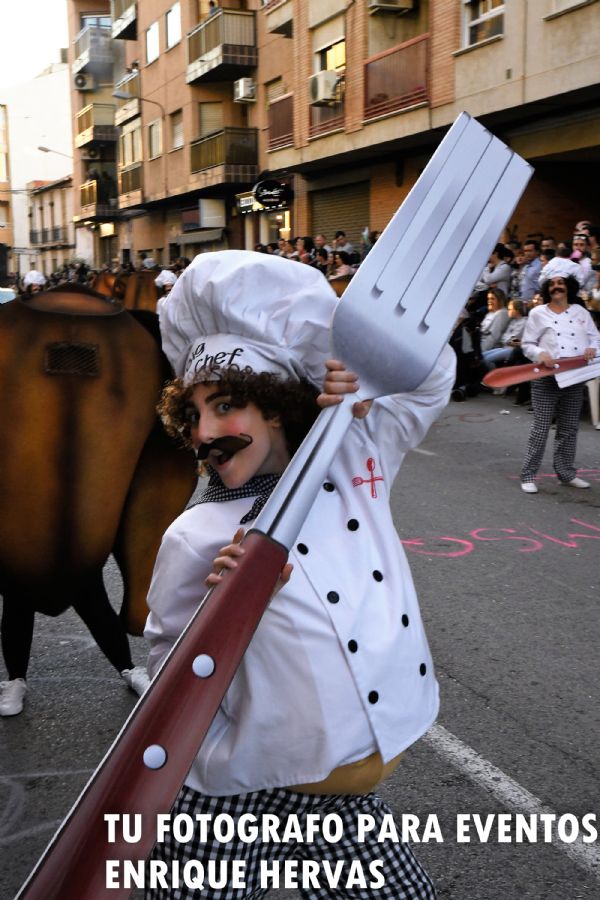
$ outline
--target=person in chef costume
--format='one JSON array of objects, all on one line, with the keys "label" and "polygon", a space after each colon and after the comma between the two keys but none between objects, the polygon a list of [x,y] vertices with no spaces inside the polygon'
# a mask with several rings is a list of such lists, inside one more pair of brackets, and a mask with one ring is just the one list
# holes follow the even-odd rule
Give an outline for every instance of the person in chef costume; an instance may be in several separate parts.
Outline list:
[{"label": "person in chef costume", "polygon": [[23,279],[23,285],[26,293],[34,293],[43,291],[46,284],[46,279],[42,272],[35,270],[30,270],[25,275]]},{"label": "person in chef costume", "polygon": [[[454,377],[454,353],[446,346],[429,377],[415,392],[355,404],[355,416],[299,535],[281,579],[187,777],[172,812],[230,816],[276,814],[283,824],[289,815],[339,815],[345,825],[339,842],[244,843],[236,837],[230,844],[167,841],[156,845],[153,859],[167,861],[245,860],[246,888],[206,889],[201,896],[220,898],[262,897],[260,860],[344,860],[346,875],[355,861],[362,865],[365,886],[348,888],[348,896],[395,898],[434,898],[434,886],[405,843],[376,840],[387,806],[372,790],[397,764],[399,755],[429,729],[438,712],[438,688],[408,564],[392,520],[388,495],[406,451],[418,445],[446,404]],[[341,402],[342,394],[357,390],[357,378],[329,355],[329,326],[338,299],[319,272],[276,256],[238,250],[197,255],[159,309],[163,347],[178,377],[166,390],[160,409],[167,429],[193,444],[211,476],[199,502],[180,516],[166,532],[158,555],[148,598],[150,611],[145,632],[150,648],[148,668],[153,676],[202,600],[204,586],[219,583],[221,568],[235,568],[241,535],[251,524],[320,408]],[[356,828],[359,814],[372,815],[377,826],[359,843]],[[331,896],[329,888],[301,888],[304,897]],[[165,897],[160,889],[147,888],[146,898]],[[192,898],[195,890],[180,888],[176,898]],[[334,895],[346,896],[343,876]]]},{"label": "person in chef costume", "polygon": [[162,293],[162,297],[171,291],[177,280],[177,275],[169,269],[163,269],[155,279],[155,284]]}]

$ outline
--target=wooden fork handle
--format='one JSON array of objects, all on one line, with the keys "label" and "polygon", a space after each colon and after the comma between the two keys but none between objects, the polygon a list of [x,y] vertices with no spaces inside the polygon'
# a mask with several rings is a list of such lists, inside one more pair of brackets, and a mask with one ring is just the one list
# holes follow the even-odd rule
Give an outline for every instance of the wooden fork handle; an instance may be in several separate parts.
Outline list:
[{"label": "wooden fork handle", "polygon": [[[288,555],[285,547],[259,532],[251,530],[242,542],[246,553],[209,594],[142,699],[138,705],[16,900],[125,900],[134,888],[107,888],[107,860],[115,860],[120,867],[124,860],[142,861],[150,854],[156,840],[156,814],[169,812],[273,592]],[[136,843],[125,843],[121,828],[116,829],[117,841],[110,844],[104,814],[142,815],[142,839]],[[161,763],[161,748],[165,756],[164,764],[152,769],[146,762]]]},{"label": "wooden fork handle", "polygon": [[484,384],[493,388],[502,388],[528,381],[536,380],[544,377],[587,365],[587,361],[584,356],[558,359],[554,367],[548,367],[540,363],[535,363],[516,366],[500,367],[488,372],[483,379]]}]

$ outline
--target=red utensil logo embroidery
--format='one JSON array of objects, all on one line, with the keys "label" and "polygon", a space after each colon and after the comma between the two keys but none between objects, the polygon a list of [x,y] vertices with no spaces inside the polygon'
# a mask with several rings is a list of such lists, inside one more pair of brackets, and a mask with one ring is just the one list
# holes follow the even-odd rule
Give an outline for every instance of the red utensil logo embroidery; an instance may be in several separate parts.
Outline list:
[{"label": "red utensil logo embroidery", "polygon": [[364,478],[357,476],[352,479],[352,485],[355,487],[365,484],[370,484],[371,488],[371,497],[377,499],[376,482],[384,480],[383,476],[376,476],[373,474],[375,469],[375,462],[374,458],[368,458],[366,465],[370,474],[370,478]]}]

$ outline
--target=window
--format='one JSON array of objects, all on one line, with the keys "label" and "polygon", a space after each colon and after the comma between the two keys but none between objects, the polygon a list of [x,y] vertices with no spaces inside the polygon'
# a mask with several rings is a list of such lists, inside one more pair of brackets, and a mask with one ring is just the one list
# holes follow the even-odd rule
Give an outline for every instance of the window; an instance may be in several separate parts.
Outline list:
[{"label": "window", "polygon": [[222,131],[224,126],[223,119],[223,104],[220,102],[202,102],[198,104],[199,112],[199,137],[203,137],[215,132]]},{"label": "window", "polygon": [[80,20],[82,29],[88,26],[92,26],[110,28],[112,20],[110,16],[96,15],[81,15]]},{"label": "window", "polygon": [[504,0],[463,0],[464,42],[464,46],[471,46],[504,33]]},{"label": "window", "polygon": [[151,159],[155,158],[161,155],[162,151],[161,128],[161,120],[156,120],[148,125],[148,135],[149,157]]},{"label": "window", "polygon": [[318,70],[336,71],[344,69],[346,64],[346,55],[345,40],[340,40],[328,47],[321,49],[317,55],[319,65]]},{"label": "window", "polygon": [[180,3],[176,2],[173,6],[166,14],[166,47],[168,49],[178,43],[181,39],[181,16]]},{"label": "window", "polygon": [[140,119],[123,126],[122,133],[120,139],[120,161],[121,167],[126,167],[137,162],[141,162],[143,158],[142,147],[142,133]]},{"label": "window", "polygon": [[159,25],[158,21],[152,24],[146,31],[146,63],[150,63],[157,59],[159,55]]},{"label": "window", "polygon": [[179,149],[184,146],[184,136],[183,117],[182,110],[178,110],[170,115],[171,150]]}]

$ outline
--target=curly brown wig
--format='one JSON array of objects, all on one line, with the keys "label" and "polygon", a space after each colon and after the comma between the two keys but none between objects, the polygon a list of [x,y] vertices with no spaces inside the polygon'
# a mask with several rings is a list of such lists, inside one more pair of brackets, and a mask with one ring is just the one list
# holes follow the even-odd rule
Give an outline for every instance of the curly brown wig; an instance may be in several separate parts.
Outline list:
[{"label": "curly brown wig", "polygon": [[[567,290],[567,299],[569,304],[575,304],[584,305],[582,301],[578,298],[579,288],[579,284],[577,280],[574,276],[570,275],[568,276],[562,276]],[[543,284],[540,291],[544,304],[551,302],[550,287],[550,277]]]},{"label": "curly brown wig", "polygon": [[[295,453],[317,416],[319,411],[316,401],[318,390],[306,380],[298,382],[283,380],[276,374],[267,372],[255,373],[250,369],[240,369],[233,367],[219,372],[218,384],[229,396],[230,405],[241,409],[251,402],[257,406],[266,421],[279,417],[284,431],[288,450],[291,456]],[[157,409],[167,433],[181,442],[187,447],[192,448],[191,431],[191,415],[194,411],[191,398],[195,385],[185,386],[181,378],[176,378],[165,387]]]}]

